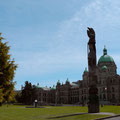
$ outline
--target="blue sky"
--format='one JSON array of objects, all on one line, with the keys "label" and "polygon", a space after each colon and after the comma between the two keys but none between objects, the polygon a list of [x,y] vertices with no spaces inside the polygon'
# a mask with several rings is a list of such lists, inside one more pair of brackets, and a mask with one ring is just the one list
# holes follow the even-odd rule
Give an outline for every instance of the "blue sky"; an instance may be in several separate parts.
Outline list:
[{"label": "blue sky", "polygon": [[120,49],[119,45],[120,33],[120,0],[0,0],[0,31],[9,43],[7,44],[11,46],[10,54],[12,54],[11,58],[15,58],[16,63],[19,65],[14,79],[17,83],[15,88],[19,90],[26,80],[35,84],[39,83],[41,87],[42,86],[50,86],[55,85],[58,80],[64,83],[68,77],[71,82],[81,80],[84,69],[87,67],[87,46],[88,38],[86,32],[88,26],[93,27],[96,33],[97,59],[103,54],[103,48],[105,44],[108,50],[108,54],[113,57],[115,62],[117,65],[117,71],[120,75]]}]

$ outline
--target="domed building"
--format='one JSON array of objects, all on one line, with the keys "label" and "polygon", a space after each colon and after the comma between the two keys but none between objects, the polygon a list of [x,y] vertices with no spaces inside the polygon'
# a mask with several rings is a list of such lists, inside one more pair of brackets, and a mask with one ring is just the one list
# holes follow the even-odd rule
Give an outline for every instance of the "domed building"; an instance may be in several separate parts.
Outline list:
[{"label": "domed building", "polygon": [[[113,58],[107,54],[107,50],[105,47],[103,50],[103,55],[99,58],[97,66],[97,75],[98,79],[97,83],[98,91],[99,100],[100,104],[119,104],[120,102],[120,77],[117,73],[117,68]],[[79,102],[83,104],[84,101],[84,104],[87,104],[88,100],[88,94],[89,86],[88,88],[89,81],[88,83],[89,77],[89,73],[86,68],[85,71],[83,73],[83,80],[81,82],[79,90]]]},{"label": "domed building", "polygon": [[[117,68],[115,63],[112,57],[107,54],[107,50],[105,47],[103,50],[103,55],[99,58],[98,63],[98,72],[101,74],[105,72],[107,73],[111,76],[115,75],[116,74],[116,70]],[[103,70],[104,72],[102,72]]]},{"label": "domed building", "polygon": [[119,87],[120,82],[119,84],[120,76],[118,75],[117,74],[117,68],[113,58],[107,54],[107,50],[105,47],[103,50],[103,55],[99,58],[97,67],[98,83],[98,90],[99,98],[101,105],[102,103],[105,104],[111,104],[118,103],[120,102]]},{"label": "domed building", "polygon": [[[69,79],[67,78],[66,82],[61,84],[60,81],[61,80],[58,80],[57,85],[52,87],[53,88],[42,87],[42,88],[38,85],[36,86],[38,90],[38,101],[39,103],[43,102],[45,104],[51,104],[49,103],[58,104],[78,104],[85,105],[88,103],[89,89],[89,73],[86,67],[83,73],[82,80],[79,80],[75,82],[70,83]],[[97,65],[97,83],[99,100],[100,104],[120,104],[120,77],[117,73],[117,68],[114,59],[110,56],[108,55],[107,50],[105,47],[103,50],[103,54],[99,59]]]}]

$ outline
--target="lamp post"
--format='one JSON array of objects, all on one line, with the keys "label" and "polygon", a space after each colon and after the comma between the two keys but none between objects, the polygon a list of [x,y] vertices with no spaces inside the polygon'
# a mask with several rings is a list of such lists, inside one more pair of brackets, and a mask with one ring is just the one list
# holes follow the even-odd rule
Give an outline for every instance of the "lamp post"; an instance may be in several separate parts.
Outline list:
[{"label": "lamp post", "polygon": [[37,108],[37,105],[38,101],[36,99],[35,101],[35,108]]}]

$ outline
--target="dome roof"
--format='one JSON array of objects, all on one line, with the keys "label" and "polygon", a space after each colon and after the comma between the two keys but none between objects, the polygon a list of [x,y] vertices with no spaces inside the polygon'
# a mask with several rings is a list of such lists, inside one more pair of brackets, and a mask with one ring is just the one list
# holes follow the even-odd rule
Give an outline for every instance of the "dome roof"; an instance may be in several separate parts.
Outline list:
[{"label": "dome roof", "polygon": [[107,49],[105,47],[103,50],[103,57],[102,55],[98,61],[98,63],[105,62],[114,62],[113,58],[111,56],[107,55]]},{"label": "dome roof", "polygon": [[104,56],[101,56],[98,62],[98,63],[103,62],[114,62],[113,58],[111,56],[107,55],[102,55]]},{"label": "dome roof", "polygon": [[70,82],[68,78],[67,78],[66,82]]},{"label": "dome roof", "polygon": [[38,82],[36,88],[41,88]]},{"label": "dome roof", "polygon": [[88,72],[87,69],[88,68],[85,68],[84,73]]},{"label": "dome roof", "polygon": [[57,84],[60,84],[60,80],[58,80]]}]

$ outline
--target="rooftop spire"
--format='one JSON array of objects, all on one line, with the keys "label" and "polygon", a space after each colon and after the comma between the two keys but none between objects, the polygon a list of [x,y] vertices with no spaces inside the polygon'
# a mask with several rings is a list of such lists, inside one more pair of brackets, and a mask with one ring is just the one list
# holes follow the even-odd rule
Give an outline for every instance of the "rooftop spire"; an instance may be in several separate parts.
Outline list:
[{"label": "rooftop spire", "polygon": [[107,50],[105,45],[104,44],[103,55],[107,55]]},{"label": "rooftop spire", "polygon": [[60,80],[58,80],[57,84],[60,84]]},{"label": "rooftop spire", "polygon": [[67,78],[66,82],[69,82],[69,79]]},{"label": "rooftop spire", "polygon": [[89,72],[87,70],[87,66],[84,71],[84,73]]}]

